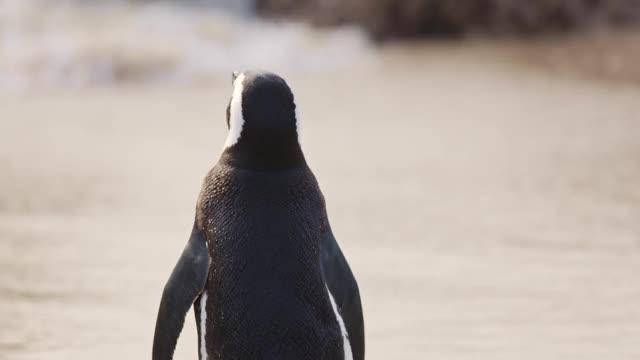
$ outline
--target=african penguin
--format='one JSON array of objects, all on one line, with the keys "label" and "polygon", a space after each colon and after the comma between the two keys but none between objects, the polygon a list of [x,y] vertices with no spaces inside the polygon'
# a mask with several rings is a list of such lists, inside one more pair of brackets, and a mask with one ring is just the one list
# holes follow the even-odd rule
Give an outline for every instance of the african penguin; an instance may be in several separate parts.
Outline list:
[{"label": "african penguin", "polygon": [[227,110],[228,134],[223,152],[217,164],[207,173],[196,207],[196,215],[191,236],[163,291],[156,324],[153,347],[153,360],[171,360],[187,313],[194,306],[199,342],[198,351],[200,360],[299,360],[303,359],[364,360],[364,324],[358,285],[331,231],[324,199],[314,175],[307,164],[298,140],[298,119],[293,94],[286,82],[279,76],[266,72],[243,72],[233,74],[233,92]]}]

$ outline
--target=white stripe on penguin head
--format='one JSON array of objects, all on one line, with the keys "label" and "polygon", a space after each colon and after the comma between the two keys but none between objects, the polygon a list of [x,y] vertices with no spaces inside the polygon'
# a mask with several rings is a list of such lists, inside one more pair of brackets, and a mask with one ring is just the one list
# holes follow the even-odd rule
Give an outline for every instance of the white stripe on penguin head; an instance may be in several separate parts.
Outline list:
[{"label": "white stripe on penguin head", "polygon": [[243,128],[244,122],[242,106],[243,82],[245,78],[244,73],[240,73],[234,80],[234,87],[231,100],[230,107],[229,132],[225,144],[225,148],[231,147],[238,142]]},{"label": "white stripe on penguin head", "polygon": [[301,143],[301,135],[300,116],[300,110],[299,105],[294,102],[295,110],[296,129],[296,133],[298,138],[298,142]]}]

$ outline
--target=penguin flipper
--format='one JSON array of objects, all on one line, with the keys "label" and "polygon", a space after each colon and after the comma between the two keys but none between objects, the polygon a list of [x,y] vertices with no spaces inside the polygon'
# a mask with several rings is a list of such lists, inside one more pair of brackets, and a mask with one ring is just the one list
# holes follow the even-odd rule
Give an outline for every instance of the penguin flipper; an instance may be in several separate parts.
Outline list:
[{"label": "penguin flipper", "polygon": [[168,360],[172,359],[180,333],[183,327],[186,314],[202,291],[206,284],[210,261],[206,240],[202,231],[194,224],[191,236],[169,279],[165,285],[157,317],[153,345],[152,360]]},{"label": "penguin flipper", "polygon": [[328,287],[336,303],[345,325],[351,347],[354,360],[364,360],[365,345],[364,330],[364,323],[361,302],[358,285],[354,276],[331,230],[328,220],[326,220],[325,228],[321,243],[321,265],[324,277]]}]

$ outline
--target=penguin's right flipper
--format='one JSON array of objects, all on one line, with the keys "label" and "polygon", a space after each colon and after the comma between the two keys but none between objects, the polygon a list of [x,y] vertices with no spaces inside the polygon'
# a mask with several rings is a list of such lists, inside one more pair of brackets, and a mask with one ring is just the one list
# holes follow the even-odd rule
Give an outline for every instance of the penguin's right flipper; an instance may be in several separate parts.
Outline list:
[{"label": "penguin's right flipper", "polygon": [[186,314],[205,287],[210,263],[210,259],[204,234],[195,223],[190,238],[164,289],[158,313],[155,330],[152,355],[152,360],[168,360],[172,359],[180,333],[183,327]]},{"label": "penguin's right flipper", "polygon": [[339,311],[343,319],[348,335],[354,360],[364,360],[365,350],[365,332],[361,300],[357,282],[332,232],[328,219],[325,214],[325,226],[322,237],[321,246],[321,267],[330,292],[334,298]]}]

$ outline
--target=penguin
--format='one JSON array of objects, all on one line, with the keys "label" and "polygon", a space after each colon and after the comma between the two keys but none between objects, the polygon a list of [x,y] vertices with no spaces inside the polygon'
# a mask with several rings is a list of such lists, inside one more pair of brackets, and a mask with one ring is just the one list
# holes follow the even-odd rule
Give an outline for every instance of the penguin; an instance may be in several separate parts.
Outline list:
[{"label": "penguin", "polygon": [[233,91],[226,113],[228,132],[223,151],[217,163],[206,175],[196,205],[194,225],[189,239],[164,288],[157,316],[152,353],[153,360],[167,360],[172,358],[187,312],[194,307],[198,337],[199,360],[320,360],[363,360],[365,352],[364,320],[358,284],[332,232],[323,195],[313,173],[307,164],[299,142],[299,121],[292,91],[283,78],[270,72],[246,71],[232,75]]}]

